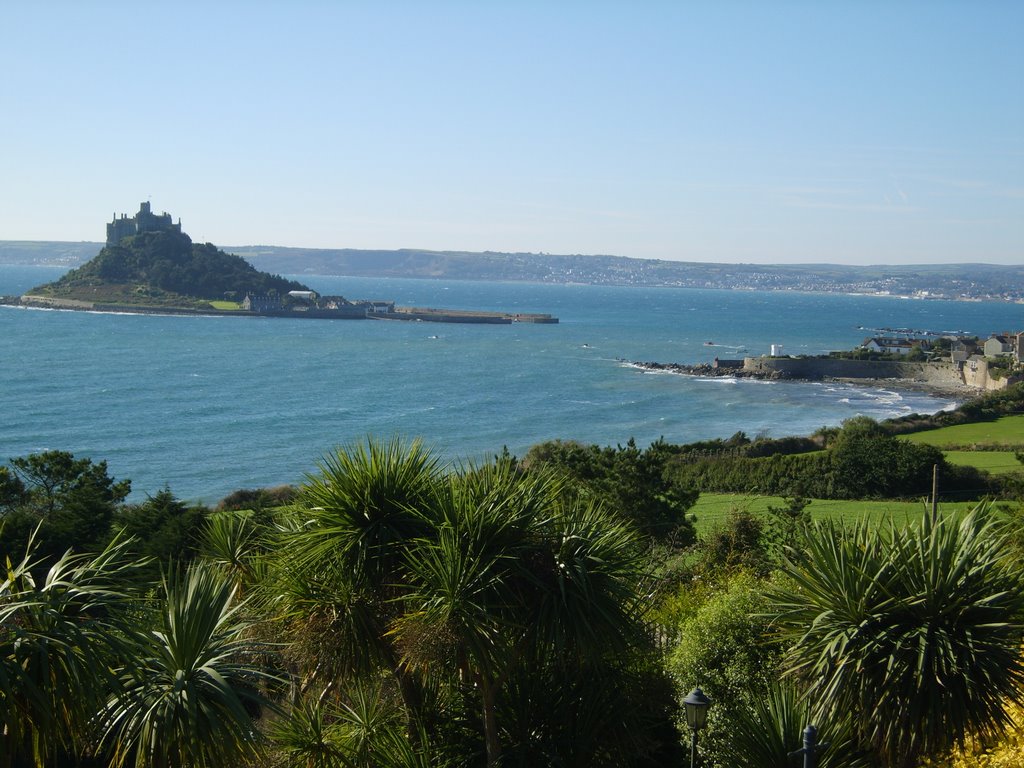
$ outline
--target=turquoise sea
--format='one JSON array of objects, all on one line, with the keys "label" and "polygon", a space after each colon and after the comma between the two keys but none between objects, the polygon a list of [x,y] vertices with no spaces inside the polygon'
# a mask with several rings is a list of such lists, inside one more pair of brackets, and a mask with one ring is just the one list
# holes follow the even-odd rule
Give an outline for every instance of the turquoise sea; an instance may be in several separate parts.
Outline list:
[{"label": "turquoise sea", "polygon": [[[519,456],[537,442],[557,438],[612,445],[634,438],[641,447],[661,437],[676,443],[728,436],[740,430],[752,436],[806,434],[861,413],[878,418],[950,407],[952,402],[920,393],[828,383],[758,382],[644,373],[621,360],[691,363],[767,352],[776,343],[788,354],[813,354],[853,347],[882,327],[982,334],[1024,328],[1024,305],[937,301],[828,294],[350,278],[303,275],[298,278],[320,292],[358,299],[392,299],[401,305],[553,313],[560,324],[495,326],[391,322],[152,316],[0,308],[0,461],[52,448],[107,461],[112,476],[132,479],[134,500],[168,486],[178,497],[212,503],[237,488],[300,482],[326,452],[369,435],[419,437],[451,461],[482,460],[507,447]],[[16,294],[61,275],[59,268],[0,266],[0,294]]]}]

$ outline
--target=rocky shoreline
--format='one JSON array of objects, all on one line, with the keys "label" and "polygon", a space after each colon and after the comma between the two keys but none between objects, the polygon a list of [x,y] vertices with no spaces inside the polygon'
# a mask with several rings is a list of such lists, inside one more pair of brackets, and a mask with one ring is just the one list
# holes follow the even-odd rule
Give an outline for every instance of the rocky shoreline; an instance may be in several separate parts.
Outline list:
[{"label": "rocky shoreline", "polygon": [[869,388],[884,388],[927,393],[937,398],[952,399],[961,402],[982,394],[982,390],[963,384],[958,385],[909,378],[887,377],[803,376],[788,371],[775,369],[754,369],[743,367],[714,366],[705,362],[693,365],[644,361],[632,361],[620,359],[622,363],[645,371],[670,373],[689,376],[746,379],[766,381],[829,381]]}]

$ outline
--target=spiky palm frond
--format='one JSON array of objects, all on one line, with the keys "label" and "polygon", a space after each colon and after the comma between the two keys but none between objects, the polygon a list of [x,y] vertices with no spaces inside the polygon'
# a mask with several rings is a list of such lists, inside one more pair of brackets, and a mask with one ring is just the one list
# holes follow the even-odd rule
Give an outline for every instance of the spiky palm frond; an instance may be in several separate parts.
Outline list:
[{"label": "spiky palm frond", "polygon": [[289,766],[303,765],[307,768],[364,768],[369,765],[378,768],[444,768],[450,763],[439,751],[431,747],[426,734],[420,730],[417,740],[407,738],[403,712],[385,699],[380,688],[371,685],[357,684],[346,689],[336,698],[307,698],[291,711],[288,717],[278,720],[271,729],[270,736],[277,751],[282,754]]},{"label": "spiky palm frond", "polygon": [[74,555],[68,552],[47,570],[42,584],[37,584],[32,572],[39,565],[33,559],[33,542],[17,565],[8,561],[5,578],[0,587],[0,766],[22,756],[40,765],[58,752],[79,750],[87,743],[94,713],[114,683],[108,671],[119,651],[116,621],[128,598],[122,586],[145,562],[130,560],[127,541],[116,539],[98,555]]},{"label": "spiky palm frond", "polygon": [[624,650],[637,642],[642,625],[638,616],[643,577],[642,550],[635,530],[627,523],[592,504],[577,503],[569,506],[557,506],[552,516],[544,523],[544,554],[532,562],[542,567],[532,567],[527,571],[535,595],[526,602],[532,613],[530,622],[541,641],[552,646],[557,652],[578,651],[602,653]]},{"label": "spiky palm frond", "polygon": [[215,564],[232,577],[237,585],[246,586],[255,580],[258,569],[258,557],[264,547],[264,533],[252,514],[241,512],[219,512],[208,517],[203,528],[201,542],[201,553],[206,560]]},{"label": "spiky palm frond", "polygon": [[804,729],[809,725],[816,725],[819,744],[823,745],[816,754],[816,765],[820,768],[870,768],[874,763],[869,757],[857,750],[848,718],[826,720],[821,712],[810,705],[793,680],[780,681],[775,680],[764,696],[754,698],[748,706],[739,707],[735,715],[735,726],[730,733],[726,745],[728,764],[734,768],[793,768],[797,763],[794,753],[802,747]]},{"label": "spiky palm frond", "polygon": [[982,507],[960,520],[925,518],[919,527],[894,528],[884,533],[862,524],[851,532],[820,525],[807,540],[803,558],[789,570],[793,586],[776,594],[779,623],[793,643],[788,663],[790,672],[814,685],[811,694],[827,705],[828,711],[863,713],[857,725],[860,737],[893,765],[905,765],[916,756],[939,753],[972,731],[996,732],[1006,725],[1005,702],[1021,700],[1024,675],[1021,641],[1024,630],[1024,582],[1019,566],[1003,557],[1003,539]]},{"label": "spiky palm frond", "polygon": [[418,441],[407,445],[396,439],[386,443],[369,438],[365,443],[336,451],[321,462],[319,475],[308,477],[291,512],[282,519],[272,546],[269,589],[274,614],[296,642],[296,660],[307,683],[313,676],[334,677],[350,673],[363,674],[382,667],[400,675],[398,655],[385,633],[398,608],[393,602],[404,580],[401,557],[407,542],[427,531],[440,474],[437,460]]},{"label": "spiky palm frond", "polygon": [[209,564],[195,563],[183,572],[175,571],[165,578],[159,627],[133,633],[131,654],[119,669],[120,689],[109,699],[101,715],[103,747],[111,753],[112,765],[139,768],[208,768],[232,764],[256,747],[252,712],[264,702],[258,687],[266,676],[259,666],[249,661],[254,648],[242,633],[243,626],[235,620],[239,605],[233,601],[235,589],[231,581]]},{"label": "spiky palm frond", "polygon": [[309,522],[292,540],[294,558],[313,565],[324,557],[340,558],[351,570],[379,586],[390,583],[404,542],[424,533],[426,529],[420,511],[431,504],[438,475],[438,461],[418,440],[407,446],[397,439],[385,443],[369,439],[366,443],[339,450],[321,462],[319,475],[308,476],[296,503]]}]

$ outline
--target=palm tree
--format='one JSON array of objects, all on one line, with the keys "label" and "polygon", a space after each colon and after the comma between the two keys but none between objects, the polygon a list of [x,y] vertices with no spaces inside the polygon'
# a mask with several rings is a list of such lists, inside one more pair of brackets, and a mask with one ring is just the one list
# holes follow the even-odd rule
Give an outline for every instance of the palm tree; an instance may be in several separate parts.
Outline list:
[{"label": "palm tree", "polygon": [[273,724],[270,735],[285,765],[309,768],[362,768],[367,765],[379,768],[444,768],[451,763],[439,754],[423,746],[429,742],[424,732],[413,742],[408,739],[402,713],[389,703],[382,687],[357,683],[343,692],[340,703],[308,698],[292,709],[290,713]]},{"label": "palm tree", "polygon": [[488,765],[498,765],[502,754],[497,716],[499,700],[511,676],[539,652],[579,659],[627,649],[632,632],[640,627],[635,614],[638,579],[636,538],[629,529],[593,507],[561,506],[561,483],[548,473],[520,473],[509,462],[498,462],[451,478],[440,501],[437,528],[407,549],[410,588],[402,598],[404,611],[391,628],[403,651],[403,663],[424,673],[445,665],[478,691]]},{"label": "palm tree", "polygon": [[791,768],[795,765],[793,753],[801,748],[803,729],[810,724],[816,725],[823,748],[817,758],[816,765],[820,768],[869,768],[874,762],[866,755],[859,753],[853,740],[848,717],[838,721],[823,720],[824,714],[812,708],[793,680],[774,680],[764,696],[754,698],[749,706],[741,706],[736,713],[733,727],[726,743],[726,758],[731,768]]},{"label": "palm tree", "polygon": [[102,728],[101,748],[109,754],[112,766],[142,768],[211,768],[234,764],[257,748],[253,719],[265,701],[259,690],[266,676],[253,656],[259,650],[244,636],[245,625],[237,620],[239,607],[232,582],[210,564],[197,562],[184,571],[174,571],[163,581],[163,599],[155,628],[135,631],[128,636],[130,644],[117,672],[120,684],[99,715]]},{"label": "palm tree", "polygon": [[882,531],[862,523],[850,531],[822,522],[805,541],[806,552],[787,567],[792,583],[774,594],[778,624],[791,646],[787,662],[789,673],[810,683],[810,694],[829,714],[853,713],[856,738],[892,766],[910,766],[917,757],[938,754],[970,733],[993,734],[1007,726],[1006,703],[1021,701],[1024,667],[1020,645],[1024,634],[1024,585],[1019,564],[1006,559],[1003,537],[981,506],[959,521],[926,515],[920,526]]},{"label": "palm tree", "polygon": [[32,575],[38,564],[33,558],[34,542],[30,540],[25,556],[16,565],[8,562],[6,577],[0,585],[0,766],[9,766],[20,758],[40,765],[62,754],[79,754],[88,748],[93,717],[114,682],[107,672],[119,650],[117,643],[117,620],[127,596],[119,586],[144,563],[129,560],[125,540],[116,540],[97,555],[74,555],[69,551],[47,570],[41,584]]},{"label": "palm tree", "polygon": [[300,682],[293,694],[294,701],[312,687],[331,688],[343,677],[372,674],[383,668],[392,675],[399,688],[409,717],[411,735],[416,735],[412,725],[422,706],[422,689],[406,671],[387,629],[399,609],[394,600],[402,591],[405,578],[402,563],[404,546],[411,540],[427,533],[439,475],[438,462],[418,441],[406,446],[398,439],[386,443],[369,439],[366,443],[339,450],[322,461],[319,475],[308,477],[276,543],[272,578],[268,583],[269,598],[275,600],[276,614],[292,638],[291,659]]}]

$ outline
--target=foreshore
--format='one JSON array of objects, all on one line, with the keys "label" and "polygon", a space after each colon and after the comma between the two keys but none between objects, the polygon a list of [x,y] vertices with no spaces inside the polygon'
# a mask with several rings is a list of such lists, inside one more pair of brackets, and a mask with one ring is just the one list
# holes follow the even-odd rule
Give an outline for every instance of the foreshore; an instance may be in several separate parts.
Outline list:
[{"label": "foreshore", "polygon": [[646,371],[670,373],[689,376],[746,379],[765,381],[819,382],[823,381],[842,383],[865,388],[902,390],[926,393],[937,398],[964,401],[982,394],[984,390],[961,383],[928,379],[901,377],[812,375],[800,375],[788,370],[773,368],[753,368],[734,366],[716,366],[706,363],[691,365],[676,363],[665,363],[646,361],[632,361],[620,359],[622,363]]}]

